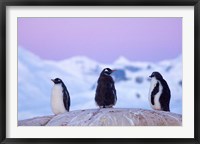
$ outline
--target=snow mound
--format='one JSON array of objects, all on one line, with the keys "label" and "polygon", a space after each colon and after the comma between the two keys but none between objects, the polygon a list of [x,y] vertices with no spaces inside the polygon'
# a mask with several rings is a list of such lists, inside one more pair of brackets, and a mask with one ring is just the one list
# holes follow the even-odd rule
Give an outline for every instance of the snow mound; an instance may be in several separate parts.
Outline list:
[{"label": "snow mound", "polygon": [[181,126],[182,124],[182,115],[169,112],[140,109],[132,109],[112,108],[109,108],[105,109],[97,109],[79,110],[68,112],[54,116],[49,116],[24,120],[18,122],[19,127],[20,126]]}]

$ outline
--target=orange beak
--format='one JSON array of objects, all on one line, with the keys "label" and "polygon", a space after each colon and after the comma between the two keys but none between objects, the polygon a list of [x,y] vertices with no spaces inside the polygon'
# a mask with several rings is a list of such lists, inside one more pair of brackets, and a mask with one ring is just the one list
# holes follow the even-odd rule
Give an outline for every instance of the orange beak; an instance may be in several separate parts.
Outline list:
[{"label": "orange beak", "polygon": [[117,69],[113,69],[112,72],[118,71],[117,70]]}]

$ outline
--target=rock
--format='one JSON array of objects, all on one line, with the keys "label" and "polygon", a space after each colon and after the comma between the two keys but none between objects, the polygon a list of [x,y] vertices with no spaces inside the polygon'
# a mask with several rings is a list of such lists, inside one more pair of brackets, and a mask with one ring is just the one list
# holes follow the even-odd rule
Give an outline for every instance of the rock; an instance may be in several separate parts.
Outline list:
[{"label": "rock", "polygon": [[125,70],[121,69],[117,69],[117,71],[113,72],[112,75],[114,78],[115,82],[123,81],[128,80],[128,79],[126,75]]},{"label": "rock", "polygon": [[179,86],[183,87],[182,86],[182,80],[181,80],[178,82]]},{"label": "rock", "polygon": [[141,109],[115,108],[108,108],[104,109],[97,109],[79,110],[68,112],[54,116],[52,116],[40,117],[27,120],[23,120],[18,122],[19,126],[51,126],[181,126],[182,124],[182,115],[169,112],[160,111],[148,110]]},{"label": "rock", "polygon": [[37,117],[30,119],[18,121],[18,126],[45,126],[48,122],[49,121],[54,117],[52,116],[45,116],[41,117]]},{"label": "rock", "polygon": [[139,76],[135,78],[135,81],[139,84],[141,84],[143,81],[143,77]]}]

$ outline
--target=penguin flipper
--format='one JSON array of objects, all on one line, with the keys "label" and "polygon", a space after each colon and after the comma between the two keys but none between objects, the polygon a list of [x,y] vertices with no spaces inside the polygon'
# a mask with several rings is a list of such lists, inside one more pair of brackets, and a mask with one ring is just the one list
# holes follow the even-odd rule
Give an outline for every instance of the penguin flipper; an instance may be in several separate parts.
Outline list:
[{"label": "penguin flipper", "polygon": [[116,90],[114,85],[114,81],[113,84],[111,88],[113,90],[114,100],[114,106],[116,104],[117,100],[117,95]]},{"label": "penguin flipper", "polygon": [[112,105],[112,106],[116,104],[117,99],[116,90],[114,84],[114,82],[111,78],[110,80],[106,85],[107,88],[106,89],[105,103],[107,107],[108,106]]},{"label": "penguin flipper", "polygon": [[169,105],[170,103],[171,93],[168,85],[166,81],[164,79],[162,82],[163,88],[163,92],[161,96],[160,97],[161,109],[164,111],[170,111]]},{"label": "penguin flipper", "polygon": [[69,111],[70,107],[70,97],[68,91],[65,91],[63,95],[63,99],[64,105],[66,110]]},{"label": "penguin flipper", "polygon": [[155,95],[159,92],[159,82],[157,82],[156,85],[151,93],[151,104],[154,105],[154,99]]},{"label": "penguin flipper", "polygon": [[104,99],[103,94],[104,96],[104,91],[102,91],[102,88],[103,86],[100,82],[99,80],[98,83],[95,95],[95,101],[98,106],[103,107],[104,103]]}]

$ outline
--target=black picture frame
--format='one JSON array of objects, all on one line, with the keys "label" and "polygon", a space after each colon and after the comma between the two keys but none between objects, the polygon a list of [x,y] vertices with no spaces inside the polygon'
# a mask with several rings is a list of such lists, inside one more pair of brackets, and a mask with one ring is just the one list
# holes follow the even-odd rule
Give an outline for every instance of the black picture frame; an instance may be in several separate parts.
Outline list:
[{"label": "black picture frame", "polygon": [[[108,144],[117,143],[130,144],[134,144],[138,143],[139,144],[152,143],[156,144],[157,143],[166,144],[170,143],[171,144],[200,144],[200,127],[199,123],[200,119],[200,101],[199,97],[200,95],[198,85],[199,87],[200,76],[199,78],[200,67],[198,62],[200,62],[200,4],[200,0],[0,0],[0,74],[1,72],[0,79],[0,138],[0,142],[3,143],[13,143],[11,144],[18,143],[62,143],[74,144],[79,143],[92,143],[101,144],[99,143]],[[71,6],[194,6],[195,12],[194,11],[195,26],[194,24],[195,32],[195,40],[194,38],[195,46],[195,50],[194,59],[195,63],[194,76],[195,74],[194,89],[195,94],[194,97],[194,119],[195,129],[194,134],[194,138],[150,138],[142,138],[115,139],[111,138],[107,139],[103,138],[91,139],[76,138],[76,139],[71,138],[63,139],[56,139],[38,138],[32,139],[22,138],[18,139],[14,138],[6,138],[6,7],[9,6],[64,6],[62,5]]]}]

